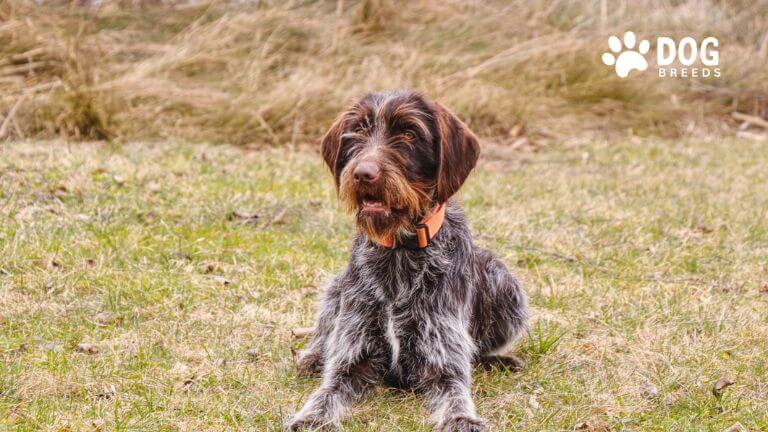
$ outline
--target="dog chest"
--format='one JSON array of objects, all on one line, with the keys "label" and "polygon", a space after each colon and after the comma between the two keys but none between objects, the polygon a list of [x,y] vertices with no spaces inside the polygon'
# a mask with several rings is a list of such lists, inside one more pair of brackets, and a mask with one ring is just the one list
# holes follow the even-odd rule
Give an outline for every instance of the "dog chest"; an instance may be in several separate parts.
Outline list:
[{"label": "dog chest", "polygon": [[396,331],[392,305],[390,305],[386,308],[385,325],[385,336],[389,344],[392,358],[391,367],[396,368],[399,360],[400,352],[400,339]]}]

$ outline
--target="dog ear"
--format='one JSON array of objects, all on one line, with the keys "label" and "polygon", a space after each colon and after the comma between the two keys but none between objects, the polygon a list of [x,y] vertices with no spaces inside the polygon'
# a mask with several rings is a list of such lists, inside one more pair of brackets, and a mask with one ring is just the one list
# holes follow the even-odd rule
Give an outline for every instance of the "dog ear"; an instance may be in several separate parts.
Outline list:
[{"label": "dog ear", "polygon": [[349,113],[345,112],[338,116],[330,128],[323,137],[321,141],[321,153],[324,160],[331,171],[337,189],[338,189],[341,172],[343,168],[343,161],[341,156],[342,146],[342,136],[346,128]]},{"label": "dog ear", "polygon": [[480,150],[477,138],[462,121],[442,105],[435,103],[435,114],[438,125],[439,134],[437,147],[439,159],[436,188],[436,200],[440,203],[447,201],[451,196],[457,192],[475,166],[478,159]]}]

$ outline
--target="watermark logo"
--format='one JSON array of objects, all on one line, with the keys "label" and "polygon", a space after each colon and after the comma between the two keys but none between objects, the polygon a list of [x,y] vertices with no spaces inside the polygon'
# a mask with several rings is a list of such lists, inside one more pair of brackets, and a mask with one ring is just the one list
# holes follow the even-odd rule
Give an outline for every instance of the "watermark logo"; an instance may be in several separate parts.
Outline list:
[{"label": "watermark logo", "polygon": [[623,43],[617,36],[610,36],[608,43],[609,49],[614,53],[608,52],[603,53],[602,58],[603,63],[610,66],[614,66],[616,74],[621,78],[626,78],[631,70],[643,71],[648,68],[648,62],[644,56],[648,53],[651,44],[646,40],[642,40],[638,46],[638,50],[634,50],[636,39],[635,35],[632,31],[628,31],[624,34]]},{"label": "watermark logo", "polygon": [[[662,36],[656,38],[656,61],[658,76],[664,78],[701,78],[720,77],[718,41],[715,37],[707,37],[699,44],[693,37],[685,37],[676,42],[673,38]],[[637,39],[633,31],[628,31],[624,34],[623,41],[616,36],[610,36],[608,40],[608,46],[611,52],[604,52],[601,57],[604,64],[613,67],[618,77],[627,78],[632,71],[644,72],[650,66],[646,57],[650,49],[650,44],[648,40],[641,40],[635,49]]]}]

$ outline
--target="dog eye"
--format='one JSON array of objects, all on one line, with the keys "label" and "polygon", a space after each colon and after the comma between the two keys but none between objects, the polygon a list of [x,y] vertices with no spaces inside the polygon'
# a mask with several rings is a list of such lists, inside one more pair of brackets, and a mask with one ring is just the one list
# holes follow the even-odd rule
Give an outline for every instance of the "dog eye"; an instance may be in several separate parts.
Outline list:
[{"label": "dog eye", "polygon": [[347,147],[351,145],[353,141],[353,135],[349,134],[344,134],[342,135],[341,136],[341,144],[343,147]]},{"label": "dog eye", "polygon": [[411,140],[415,139],[415,134],[409,131],[407,131],[402,134],[405,139],[410,141]]}]

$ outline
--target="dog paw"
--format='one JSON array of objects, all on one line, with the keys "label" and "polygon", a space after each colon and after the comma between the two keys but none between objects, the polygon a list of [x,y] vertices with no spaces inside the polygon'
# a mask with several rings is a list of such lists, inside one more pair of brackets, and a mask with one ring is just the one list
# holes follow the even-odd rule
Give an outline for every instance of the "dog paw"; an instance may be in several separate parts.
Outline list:
[{"label": "dog paw", "polygon": [[300,376],[308,376],[316,374],[320,372],[322,368],[322,356],[310,350],[303,350],[298,352],[296,359],[297,374]]},{"label": "dog paw", "polygon": [[507,354],[503,355],[493,355],[483,356],[480,362],[484,369],[491,370],[495,368],[500,369],[507,369],[512,372],[518,372],[523,370],[525,366],[524,361],[517,357],[511,354]]},{"label": "dog paw", "polygon": [[467,417],[452,417],[440,423],[435,430],[437,432],[489,432],[489,429],[485,425],[483,421],[479,419]]},{"label": "dog paw", "polygon": [[318,431],[325,432],[334,430],[338,428],[333,423],[322,417],[310,416],[303,416],[301,417],[297,416],[290,420],[285,426],[285,430],[291,432],[300,431],[311,432]]}]

